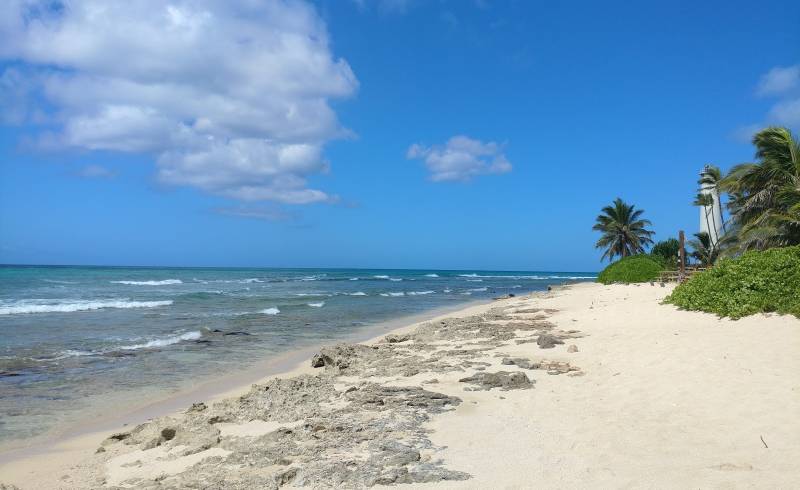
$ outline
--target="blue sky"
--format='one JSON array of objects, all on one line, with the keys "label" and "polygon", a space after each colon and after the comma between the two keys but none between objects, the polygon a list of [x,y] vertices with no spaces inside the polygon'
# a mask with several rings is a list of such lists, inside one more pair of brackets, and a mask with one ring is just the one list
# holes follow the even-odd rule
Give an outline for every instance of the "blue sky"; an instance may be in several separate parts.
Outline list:
[{"label": "blue sky", "polygon": [[800,3],[791,2],[666,2],[635,8],[622,2],[424,1],[383,0],[295,2],[227,1],[118,3],[72,0],[52,9],[53,2],[9,0],[0,9],[0,263],[228,266],[433,268],[588,271],[602,268],[591,227],[599,209],[618,196],[645,209],[659,240],[696,230],[698,212],[691,204],[699,171],[706,162],[726,168],[752,158],[749,133],[769,123],[800,129]]}]

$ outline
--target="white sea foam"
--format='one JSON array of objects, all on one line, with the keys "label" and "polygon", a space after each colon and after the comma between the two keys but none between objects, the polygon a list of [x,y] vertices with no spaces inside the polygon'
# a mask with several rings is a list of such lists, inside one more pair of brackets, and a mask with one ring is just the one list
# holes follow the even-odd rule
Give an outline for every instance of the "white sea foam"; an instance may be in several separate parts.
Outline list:
[{"label": "white sea foam", "polygon": [[467,279],[467,282],[483,282],[483,279]]},{"label": "white sea foam", "polygon": [[481,288],[474,288],[469,290],[469,291],[478,292],[484,292],[488,290],[488,288],[487,287],[483,287]]},{"label": "white sea foam", "polygon": [[390,281],[395,282],[399,282],[404,280],[401,278],[389,278]]},{"label": "white sea foam", "polygon": [[263,283],[264,281],[260,279],[256,278],[246,278],[248,279],[244,279],[240,282],[245,283]]},{"label": "white sea foam", "polygon": [[351,281],[358,281],[359,279],[358,277],[354,277],[349,279]]},{"label": "white sea foam", "polygon": [[373,277],[377,279],[389,279],[389,276],[387,275],[374,275]]},{"label": "white sea foam", "polygon": [[569,280],[588,279],[596,279],[597,276],[579,276],[573,275],[569,276],[561,275],[480,275],[473,273],[471,274],[460,274],[459,277],[476,278],[512,279],[527,279],[536,280],[559,279]]},{"label": "white sea foam", "polygon": [[387,293],[380,293],[381,296],[388,297],[398,297],[403,296],[406,294],[403,292],[391,292]]},{"label": "white sea foam", "polygon": [[118,349],[125,350],[130,350],[145,349],[163,347],[179,343],[179,342],[191,340],[197,340],[202,337],[202,333],[199,331],[193,331],[182,334],[158,339],[151,340],[145,343],[131,345],[129,346],[122,346]]},{"label": "white sea foam", "polygon": [[430,273],[432,274],[426,274],[425,277],[436,278],[440,277],[439,275],[435,273]]},{"label": "white sea foam", "polygon": [[425,291],[414,291],[406,293],[409,295],[426,295],[435,293],[435,291],[429,290]]},{"label": "white sea foam", "polygon": [[312,307],[319,308],[323,307],[325,304],[324,300],[323,302],[308,303],[308,306]]},{"label": "white sea foam", "polygon": [[7,305],[0,306],[0,315],[26,314],[35,313],[48,313],[71,312],[97,310],[108,308],[117,308],[121,309],[134,308],[148,308],[171,305],[173,301],[140,301],[118,300],[95,301],[75,300],[69,302],[45,304],[40,302],[35,302],[25,301]]},{"label": "white sea foam", "polygon": [[350,293],[344,293],[351,296],[367,296],[367,294],[363,292],[359,291],[358,292]]},{"label": "white sea foam", "polygon": [[158,280],[138,281],[126,280],[114,281],[110,281],[111,283],[129,285],[145,285],[150,286],[169,285],[182,284],[184,281],[177,279],[169,279],[165,280]]},{"label": "white sea foam", "polygon": [[268,315],[276,315],[280,313],[280,310],[276,307],[272,307],[260,311],[260,313]]},{"label": "white sea foam", "polygon": [[328,293],[295,293],[296,296],[303,297],[329,297],[333,296],[332,294]]},{"label": "white sea foam", "polygon": [[448,288],[449,289],[444,289],[443,291],[444,293],[448,293],[452,292],[452,290]]},{"label": "white sea foam", "polygon": [[42,279],[42,281],[50,283],[59,284],[76,284],[79,282],[73,281],[54,280],[48,279]]}]

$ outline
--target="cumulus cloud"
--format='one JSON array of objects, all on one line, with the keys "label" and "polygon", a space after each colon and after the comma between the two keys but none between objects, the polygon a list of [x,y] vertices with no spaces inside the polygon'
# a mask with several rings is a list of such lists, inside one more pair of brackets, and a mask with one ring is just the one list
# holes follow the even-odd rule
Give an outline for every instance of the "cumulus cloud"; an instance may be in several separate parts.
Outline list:
[{"label": "cumulus cloud", "polygon": [[[57,132],[46,137],[48,145],[153,154],[160,182],[191,186],[207,192],[239,200],[266,200],[295,204],[334,200],[333,196],[309,186],[308,179],[330,170],[322,151],[328,141],[348,135],[330,105],[330,100],[352,96],[359,85],[348,63],[332,54],[325,25],[312,6],[300,0],[198,0],[110,2],[106,0],[4,0],[0,6],[0,58],[14,62],[0,77],[0,101],[12,90],[15,95],[39,92],[40,109],[47,108]],[[20,104],[14,114],[18,119],[28,106]],[[21,75],[35,69],[23,84]]]},{"label": "cumulus cloud", "polygon": [[775,125],[784,126],[796,131],[800,129],[800,65],[791,65],[793,66],[777,67],[773,68],[761,77],[755,91],[756,95],[760,97],[769,97],[774,101],[761,123],[744,126],[737,129],[733,134],[734,138],[743,141],[750,142],[754,133],[768,125]]},{"label": "cumulus cloud", "polygon": [[510,172],[513,168],[503,152],[503,145],[493,142],[484,143],[480,140],[472,139],[466,136],[460,135],[451,138],[443,145],[426,146],[419,144],[412,144],[407,151],[407,159],[421,159],[430,172],[430,179],[435,182],[454,181],[468,181],[477,176],[488,174],[500,174]]},{"label": "cumulus cloud", "polygon": [[757,94],[762,96],[773,95],[777,95],[785,93],[800,86],[800,65],[772,68],[769,72],[762,76],[757,89]]}]

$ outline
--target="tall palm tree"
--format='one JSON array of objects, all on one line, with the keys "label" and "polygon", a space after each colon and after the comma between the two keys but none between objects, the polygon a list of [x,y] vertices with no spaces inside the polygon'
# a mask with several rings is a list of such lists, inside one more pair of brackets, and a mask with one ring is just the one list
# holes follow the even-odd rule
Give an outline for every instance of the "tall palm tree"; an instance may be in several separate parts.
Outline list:
[{"label": "tall palm tree", "polygon": [[605,250],[600,261],[607,259],[612,260],[615,256],[625,257],[644,252],[644,247],[653,243],[651,236],[655,233],[645,228],[651,225],[650,220],[640,218],[644,210],[636,210],[634,205],[628,205],[621,199],[617,197],[612,204],[603,208],[601,214],[597,216],[593,230],[599,231],[603,234],[596,244],[596,248]]},{"label": "tall palm tree", "polygon": [[717,260],[719,253],[718,247],[713,243],[709,234],[705,232],[695,233],[696,239],[687,242],[694,251],[690,255],[703,265],[707,267],[713,265]]},{"label": "tall palm tree", "polygon": [[716,206],[712,205],[711,214],[712,212],[712,221],[716,230],[716,221],[719,220],[724,233],[727,229],[722,210],[722,191],[720,184],[723,178],[720,168],[714,165],[708,164],[704,168],[698,181],[701,190],[705,188],[713,190],[717,197]]},{"label": "tall palm tree", "polygon": [[[699,192],[696,196],[695,200],[692,204],[703,209],[706,222],[707,226],[706,230],[712,230],[711,223],[709,219],[709,214],[713,214],[713,209],[711,213],[708,211],[714,206],[714,199],[712,195],[701,192]],[[716,227],[712,228],[716,231]],[[709,237],[710,240],[710,234]]]},{"label": "tall palm tree", "polygon": [[800,244],[800,145],[789,129],[781,127],[769,127],[757,133],[752,140],[756,150],[757,163],[746,163],[735,166],[720,183],[720,187],[731,195],[730,207],[732,216],[738,229],[736,251]]}]

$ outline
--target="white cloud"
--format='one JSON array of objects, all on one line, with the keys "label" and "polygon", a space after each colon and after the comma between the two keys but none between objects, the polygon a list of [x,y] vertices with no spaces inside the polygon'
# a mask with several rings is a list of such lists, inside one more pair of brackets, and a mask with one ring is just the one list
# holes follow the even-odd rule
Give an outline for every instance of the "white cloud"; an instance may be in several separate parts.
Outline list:
[{"label": "white cloud", "polygon": [[418,144],[411,145],[407,152],[407,159],[422,159],[430,173],[430,179],[435,182],[452,181],[468,181],[474,177],[486,174],[498,174],[510,172],[513,168],[503,152],[503,145],[493,142],[486,143],[461,135],[450,138],[444,145],[435,145],[428,147]]},{"label": "white cloud", "polygon": [[755,92],[757,96],[773,98],[774,102],[764,118],[763,122],[740,127],[734,133],[734,138],[743,141],[751,142],[753,134],[764,127],[770,125],[784,126],[796,131],[800,129],[800,64],[784,67],[775,67],[761,77]]},{"label": "white cloud", "polygon": [[768,119],[782,125],[792,128],[800,128],[800,98],[796,98],[792,99],[785,99],[775,104],[771,109],[768,115]]},{"label": "white cloud", "polygon": [[[349,133],[340,125],[328,101],[353,95],[359,85],[347,62],[332,55],[325,26],[313,7],[299,0],[198,0],[110,2],[105,0],[4,0],[0,6],[0,59],[12,60],[37,69],[36,76],[28,77],[25,93],[40,90],[57,125],[56,144],[81,148],[153,154],[158,167],[158,178],[165,183],[192,186],[211,193],[241,200],[267,200],[297,204],[333,200],[333,196],[308,186],[308,178],[327,172],[330,167],[323,157],[324,144]],[[0,87],[10,86],[20,94],[20,71],[10,67],[2,76]]]},{"label": "white cloud", "polygon": [[771,95],[777,95],[785,93],[795,88],[800,87],[800,65],[796,65],[785,67],[776,67],[770,70],[769,72],[762,76],[757,89],[757,94],[762,96]]}]

